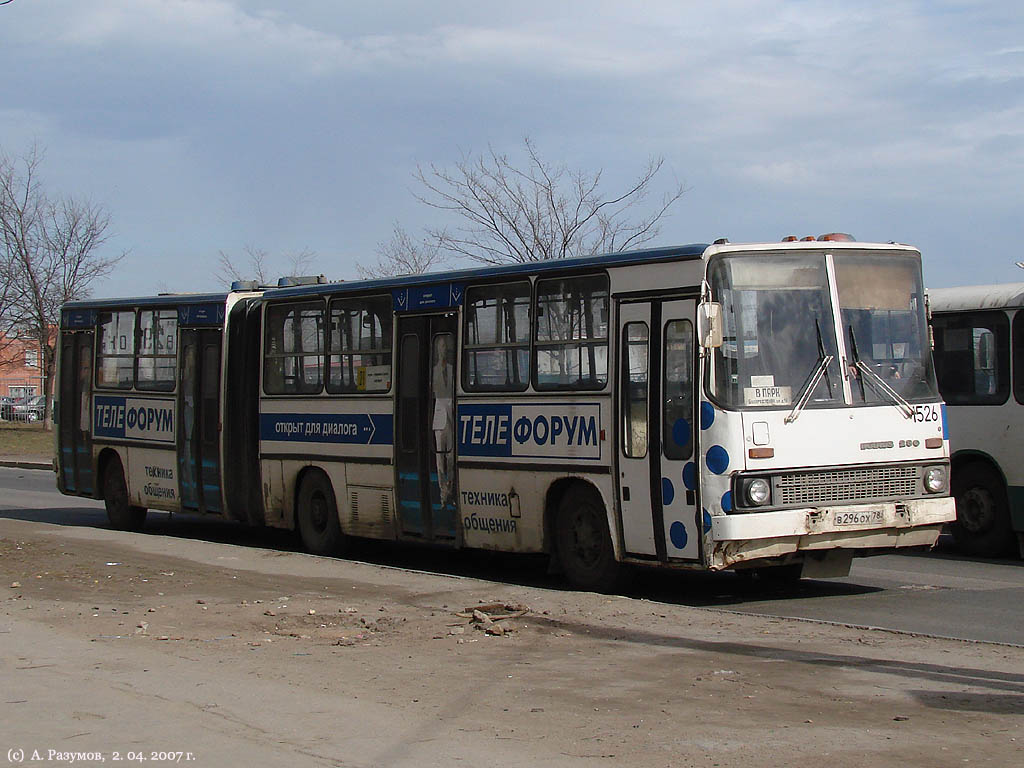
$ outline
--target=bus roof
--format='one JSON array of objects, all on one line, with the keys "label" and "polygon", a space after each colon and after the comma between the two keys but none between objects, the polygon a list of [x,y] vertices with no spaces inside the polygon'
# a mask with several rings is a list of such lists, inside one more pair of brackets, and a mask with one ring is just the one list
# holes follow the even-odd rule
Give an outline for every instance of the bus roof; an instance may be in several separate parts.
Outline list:
[{"label": "bus roof", "polygon": [[992,309],[1024,306],[1024,283],[1012,283],[929,289],[928,292],[931,309],[935,312],[981,309]]},{"label": "bus roof", "polygon": [[[280,298],[360,291],[386,290],[491,278],[511,277],[526,274],[558,274],[598,267],[604,268],[670,261],[691,261],[719,253],[742,251],[765,251],[783,249],[837,249],[878,248],[916,250],[909,246],[893,243],[799,241],[794,242],[731,243],[727,241],[711,245],[700,243],[620,252],[591,256],[507,264],[375,279],[331,282],[284,287],[266,286],[257,289],[266,297]],[[86,299],[69,302],[63,306],[68,310],[93,309],[112,309],[132,307],[174,307],[192,304],[224,303],[231,293],[175,294],[171,293],[154,296]]]},{"label": "bus roof", "polygon": [[679,246],[630,251],[593,256],[509,264],[385,278],[299,286],[273,289],[270,295],[276,298],[359,290],[387,289],[430,285],[493,277],[502,277],[536,273],[540,274],[566,272],[595,267],[607,267],[675,260],[695,260],[701,258],[708,246],[704,243]]},{"label": "bus roof", "polygon": [[229,295],[227,292],[214,293],[160,294],[155,296],[87,299],[72,301],[65,304],[63,308],[67,310],[90,309],[113,309],[133,307],[175,307],[187,305],[194,305],[224,303]]}]

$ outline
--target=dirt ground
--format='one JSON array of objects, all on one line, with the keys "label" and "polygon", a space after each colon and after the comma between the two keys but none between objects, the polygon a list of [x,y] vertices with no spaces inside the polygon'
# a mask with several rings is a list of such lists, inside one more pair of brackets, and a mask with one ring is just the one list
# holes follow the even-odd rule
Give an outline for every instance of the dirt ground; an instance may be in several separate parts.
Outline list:
[{"label": "dirt ground", "polygon": [[0,762],[174,762],[197,765],[382,766],[792,766],[800,763],[839,766],[1024,765],[1024,650],[701,609],[604,595],[545,590],[204,541],[0,520]]}]

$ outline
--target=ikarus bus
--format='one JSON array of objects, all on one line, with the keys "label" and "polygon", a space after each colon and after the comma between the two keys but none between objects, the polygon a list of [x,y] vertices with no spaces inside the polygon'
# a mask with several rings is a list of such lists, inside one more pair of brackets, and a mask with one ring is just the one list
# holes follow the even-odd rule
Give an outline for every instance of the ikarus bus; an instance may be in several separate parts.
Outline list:
[{"label": "ikarus bus", "polygon": [[115,527],[140,527],[148,509],[215,515],[252,524],[297,529],[307,549],[321,555],[359,548],[360,539],[382,539],[499,551],[547,553],[573,584],[587,588],[610,588],[625,565],[833,576],[847,573],[853,556],[931,545],[955,513],[948,489],[948,443],[931,360],[919,252],[905,245],[860,243],[838,236],[778,243],[693,245],[370,281],[285,280],[277,287],[246,285],[225,294],[82,301],[63,311],[59,360],[58,484],[63,492],[103,498]]}]

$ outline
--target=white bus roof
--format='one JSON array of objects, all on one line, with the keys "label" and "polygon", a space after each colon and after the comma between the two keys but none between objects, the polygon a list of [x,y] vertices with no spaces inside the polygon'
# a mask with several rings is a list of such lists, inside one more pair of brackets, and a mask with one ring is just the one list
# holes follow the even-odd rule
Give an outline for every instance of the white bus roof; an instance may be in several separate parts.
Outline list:
[{"label": "white bus roof", "polygon": [[992,309],[1024,306],[1024,282],[987,285],[965,286],[946,288],[928,289],[931,309],[935,312],[981,309]]}]

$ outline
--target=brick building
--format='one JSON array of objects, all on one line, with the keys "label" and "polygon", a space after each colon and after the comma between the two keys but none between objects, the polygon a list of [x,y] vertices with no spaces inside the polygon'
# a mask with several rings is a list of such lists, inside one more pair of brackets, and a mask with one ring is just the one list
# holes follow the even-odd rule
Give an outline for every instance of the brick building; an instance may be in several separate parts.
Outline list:
[{"label": "brick building", "polygon": [[0,334],[0,396],[15,398],[43,394],[45,382],[45,372],[43,366],[43,353],[36,340],[14,337],[10,337]]}]

